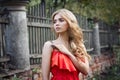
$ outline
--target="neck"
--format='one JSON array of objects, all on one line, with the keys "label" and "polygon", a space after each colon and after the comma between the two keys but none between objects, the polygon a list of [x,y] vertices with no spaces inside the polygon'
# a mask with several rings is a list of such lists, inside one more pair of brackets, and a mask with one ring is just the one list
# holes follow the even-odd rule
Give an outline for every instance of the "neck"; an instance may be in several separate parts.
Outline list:
[{"label": "neck", "polygon": [[66,33],[60,33],[58,37],[58,40],[66,42],[68,42],[68,34]]},{"label": "neck", "polygon": [[71,51],[69,42],[69,38],[67,33],[63,33],[65,34],[59,34],[58,39],[57,40],[61,43],[59,44],[63,44],[69,51]]}]

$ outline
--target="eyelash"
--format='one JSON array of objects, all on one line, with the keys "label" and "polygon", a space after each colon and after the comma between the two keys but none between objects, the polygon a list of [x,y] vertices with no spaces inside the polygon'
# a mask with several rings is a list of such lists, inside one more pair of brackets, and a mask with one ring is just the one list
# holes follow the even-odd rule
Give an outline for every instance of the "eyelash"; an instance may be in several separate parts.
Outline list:
[{"label": "eyelash", "polygon": [[62,22],[65,20],[63,19],[58,20]]},{"label": "eyelash", "polygon": [[[63,22],[65,20],[63,19],[57,19],[61,22]],[[54,21],[52,22],[55,23],[56,23],[57,20],[56,20]]]}]

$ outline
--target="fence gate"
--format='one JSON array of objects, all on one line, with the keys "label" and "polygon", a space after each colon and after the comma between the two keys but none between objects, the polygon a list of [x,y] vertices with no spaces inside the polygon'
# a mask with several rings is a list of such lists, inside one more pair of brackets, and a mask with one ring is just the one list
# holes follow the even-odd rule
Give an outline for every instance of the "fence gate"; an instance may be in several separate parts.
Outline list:
[{"label": "fence gate", "polygon": [[8,69],[7,68],[7,62],[10,60],[5,51],[5,31],[7,27],[8,21],[8,19],[7,16],[8,18],[7,14],[9,13],[7,13],[5,8],[1,7],[0,8],[0,78],[5,76],[5,72],[6,73]]}]

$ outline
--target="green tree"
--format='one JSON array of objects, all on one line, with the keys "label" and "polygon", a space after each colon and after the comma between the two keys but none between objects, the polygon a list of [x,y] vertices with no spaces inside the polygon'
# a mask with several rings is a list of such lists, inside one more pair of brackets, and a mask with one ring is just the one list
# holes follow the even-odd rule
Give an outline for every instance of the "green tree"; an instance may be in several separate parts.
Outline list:
[{"label": "green tree", "polygon": [[[95,18],[103,20],[108,23],[111,24],[115,23],[116,22],[120,22],[120,7],[119,3],[120,5],[120,0],[45,0],[47,5],[46,6],[47,9],[51,7],[55,9],[64,8],[66,8],[74,12],[75,13],[79,14],[83,16],[87,16],[89,18],[93,18],[91,19]],[[31,1],[30,5],[34,5],[41,2],[43,0],[31,0]]]}]

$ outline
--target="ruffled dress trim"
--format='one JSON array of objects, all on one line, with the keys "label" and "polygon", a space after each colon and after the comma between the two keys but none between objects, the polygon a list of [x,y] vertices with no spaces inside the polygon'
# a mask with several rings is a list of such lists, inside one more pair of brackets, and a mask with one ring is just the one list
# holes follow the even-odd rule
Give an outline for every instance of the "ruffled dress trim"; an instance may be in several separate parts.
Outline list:
[{"label": "ruffled dress trim", "polygon": [[[68,56],[59,51],[60,50],[53,49],[52,56],[51,61],[52,59],[51,64],[51,68],[55,66],[56,66],[60,69],[64,69],[70,71],[71,72],[75,72],[73,71],[77,72],[79,71],[75,68],[75,67],[71,60],[70,60]],[[79,59],[83,62],[84,62],[86,61],[82,58]]]}]

